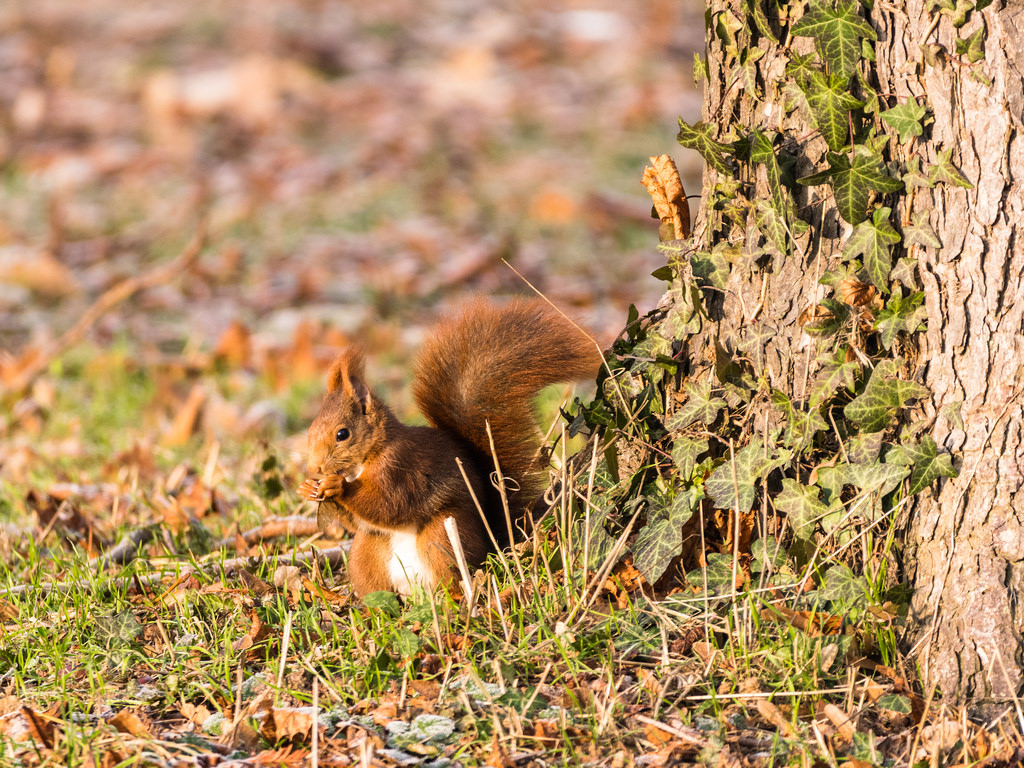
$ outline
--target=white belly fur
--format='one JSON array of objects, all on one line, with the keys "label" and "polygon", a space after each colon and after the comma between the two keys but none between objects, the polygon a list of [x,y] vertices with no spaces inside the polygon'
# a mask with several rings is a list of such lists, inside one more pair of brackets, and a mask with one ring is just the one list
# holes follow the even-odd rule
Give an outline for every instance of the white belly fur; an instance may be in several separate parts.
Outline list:
[{"label": "white belly fur", "polygon": [[390,531],[391,556],[388,562],[389,575],[394,588],[399,594],[406,596],[410,595],[417,584],[430,588],[430,575],[426,564],[421,558],[417,546],[417,536],[414,530],[408,530],[401,531]]}]

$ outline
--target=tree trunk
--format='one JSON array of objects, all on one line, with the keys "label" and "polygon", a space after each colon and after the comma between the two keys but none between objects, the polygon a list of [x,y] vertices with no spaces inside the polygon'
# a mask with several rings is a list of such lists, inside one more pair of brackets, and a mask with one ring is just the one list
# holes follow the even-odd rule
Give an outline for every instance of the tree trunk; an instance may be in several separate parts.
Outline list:
[{"label": "tree trunk", "polygon": [[[903,507],[902,576],[914,589],[907,640],[929,682],[937,683],[944,694],[974,700],[1011,698],[1022,691],[1024,608],[1024,516],[1022,414],[1024,380],[1024,239],[1014,232],[1024,220],[1024,14],[1017,4],[996,3],[969,15],[966,25],[956,30],[949,16],[926,12],[924,1],[899,4],[876,3],[870,12],[857,6],[876,33],[874,82],[884,110],[913,97],[930,108],[934,120],[916,140],[890,142],[888,151],[894,167],[916,156],[925,168],[938,162],[943,150],[974,186],[968,189],[948,182],[916,188],[885,204],[894,206],[893,223],[905,228],[916,213],[925,212],[942,248],[900,247],[892,256],[914,256],[929,318],[911,375],[934,392],[922,408],[939,448],[954,452],[960,475],[933,483]],[[756,357],[771,386],[800,401],[815,370],[816,344],[802,332],[798,317],[826,295],[817,278],[836,263],[851,230],[837,215],[829,186],[790,187],[800,217],[812,225],[786,253],[768,248],[770,258],[738,259],[723,289],[711,293],[702,355],[722,346],[733,356]],[[709,1],[708,68],[703,117],[721,139],[731,128],[744,137],[753,128],[782,134],[774,150],[796,157],[796,178],[825,168],[826,143],[798,109],[787,113],[779,84],[791,55],[814,53],[813,40],[789,32],[807,8],[794,0],[789,20],[770,3]],[[693,239],[697,248],[709,249],[730,235],[711,193],[720,175],[709,164]],[[750,7],[765,6],[771,28],[782,44],[753,32],[764,54],[742,67],[743,35],[735,25],[754,30]],[[956,45],[984,24],[984,59],[974,62]],[[758,166],[751,203],[770,197],[770,184]],[[765,238],[747,221],[745,240],[765,244]],[[726,50],[730,33],[739,43],[740,59]]]},{"label": "tree trunk", "polygon": [[[877,5],[872,21],[879,32],[878,69],[883,90],[925,97],[935,111],[932,136],[920,149],[932,161],[939,149],[951,149],[960,168],[974,185],[972,189],[942,185],[916,195],[913,209],[929,211],[943,248],[922,254],[919,265],[930,320],[922,352],[926,384],[935,392],[931,415],[942,414],[942,406],[962,402],[961,425],[940,415],[934,435],[937,443],[962,456],[959,476],[915,499],[906,536],[906,574],[914,588],[911,638],[926,679],[936,681],[943,691],[972,699],[1008,699],[1022,691],[1024,607],[1020,603],[1024,581],[1024,515],[1022,413],[1024,379],[1024,241],[1015,230],[1024,219],[1024,141],[1021,130],[1024,111],[1024,15],[1019,4],[996,4],[972,18],[963,35],[985,23],[985,57],[980,66],[992,85],[969,76],[972,70],[951,64],[923,68],[922,75],[908,78],[906,72],[920,56],[916,42],[926,38],[927,24],[920,3],[909,3],[905,14]],[[947,50],[955,49],[949,22],[939,24],[934,39]]]}]

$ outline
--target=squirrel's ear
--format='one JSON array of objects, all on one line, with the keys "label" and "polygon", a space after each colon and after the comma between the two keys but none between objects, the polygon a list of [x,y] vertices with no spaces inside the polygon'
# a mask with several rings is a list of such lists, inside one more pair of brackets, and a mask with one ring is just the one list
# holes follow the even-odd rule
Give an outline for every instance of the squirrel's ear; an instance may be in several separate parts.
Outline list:
[{"label": "squirrel's ear", "polygon": [[[363,381],[364,357],[361,349],[354,347],[348,347],[340,353],[333,363],[327,375],[328,392],[333,392],[340,387],[346,393],[361,400],[365,397],[366,386]],[[365,393],[360,395],[360,388]]]}]

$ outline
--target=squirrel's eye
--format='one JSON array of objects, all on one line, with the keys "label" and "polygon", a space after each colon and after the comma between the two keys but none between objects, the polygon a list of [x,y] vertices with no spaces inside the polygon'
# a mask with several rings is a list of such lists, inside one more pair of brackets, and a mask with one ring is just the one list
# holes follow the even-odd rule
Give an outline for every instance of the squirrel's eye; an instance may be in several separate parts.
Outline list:
[{"label": "squirrel's eye", "polygon": [[348,439],[350,435],[350,431],[346,428],[340,428],[336,433],[336,442],[341,442]]}]

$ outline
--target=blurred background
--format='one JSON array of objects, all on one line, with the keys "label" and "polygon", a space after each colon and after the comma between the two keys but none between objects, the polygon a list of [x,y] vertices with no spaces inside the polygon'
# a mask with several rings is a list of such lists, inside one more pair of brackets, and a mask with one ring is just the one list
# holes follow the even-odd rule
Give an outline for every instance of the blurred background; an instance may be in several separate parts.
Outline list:
[{"label": "blurred background", "polygon": [[0,477],[24,479],[34,459],[123,451],[140,442],[183,446],[195,433],[222,438],[300,433],[316,410],[322,370],[337,345],[358,337],[370,347],[372,380],[406,416],[408,365],[425,327],[472,294],[503,296],[531,290],[505,261],[551,299],[585,322],[607,343],[623,325],[629,304],[650,309],[664,288],[650,273],[664,262],[655,249],[658,225],[640,180],[648,155],[675,156],[688,193],[699,193],[700,158],[675,144],[676,118],[697,119],[701,96],[692,79],[693,53],[703,49],[703,6],[693,0],[374,0],[370,3],[303,0],[6,0],[0,6],[0,384],[11,381],[106,290],[174,258],[194,234],[200,216],[210,222],[206,249],[190,268],[116,305],[90,325],[82,343],[51,362],[22,399],[7,398],[0,420]]}]

